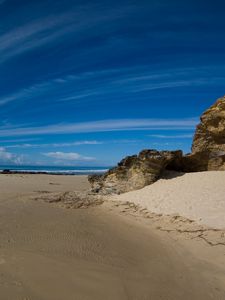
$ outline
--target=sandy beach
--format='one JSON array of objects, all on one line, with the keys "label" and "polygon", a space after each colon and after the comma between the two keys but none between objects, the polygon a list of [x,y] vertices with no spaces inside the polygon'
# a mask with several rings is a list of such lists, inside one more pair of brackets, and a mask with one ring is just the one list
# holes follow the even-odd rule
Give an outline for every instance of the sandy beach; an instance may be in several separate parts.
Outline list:
[{"label": "sandy beach", "polygon": [[199,224],[205,225],[217,229],[225,229],[225,171],[212,171],[210,172],[182,173],[174,172],[168,172],[159,180],[152,185],[147,186],[142,189],[127,193],[122,194],[113,198],[115,200],[125,202],[129,201],[139,206],[157,214],[162,214],[179,215],[195,221]]},{"label": "sandy beach", "polygon": [[225,58],[224,19],[225,1],[178,1],[158,0],[154,1],[52,0],[11,1],[0,0],[0,247],[0,300],[225,300]]},{"label": "sandy beach", "polygon": [[[145,199],[145,189],[122,195],[113,200],[108,199],[103,204],[85,209],[64,209],[57,203],[49,203],[39,200],[38,196],[60,192],[79,191],[84,191],[90,188],[86,176],[18,175],[9,175],[0,175],[0,279],[0,299],[8,300],[17,299],[23,300],[100,299],[152,299],[156,300],[193,299],[225,299],[225,244],[219,243],[212,245],[199,236],[195,236],[193,232],[198,230],[198,223],[191,223],[192,232],[186,233],[176,230],[170,230],[175,223],[178,228],[184,228],[187,220],[176,217],[172,225],[173,215],[166,219],[161,213],[173,213],[161,210],[152,214],[144,209],[139,209],[132,193],[144,193],[138,195]],[[158,182],[150,187],[157,190]],[[202,216],[203,221],[210,218]],[[178,177],[171,180],[178,180],[183,177]]]}]

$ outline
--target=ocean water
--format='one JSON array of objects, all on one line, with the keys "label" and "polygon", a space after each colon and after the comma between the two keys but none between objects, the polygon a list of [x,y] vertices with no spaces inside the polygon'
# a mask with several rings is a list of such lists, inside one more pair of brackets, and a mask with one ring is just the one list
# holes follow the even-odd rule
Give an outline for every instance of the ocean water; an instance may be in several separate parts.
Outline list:
[{"label": "ocean water", "polygon": [[78,175],[100,174],[106,172],[110,167],[82,167],[79,166],[75,167],[69,167],[61,166],[63,167],[55,166],[21,166],[3,165],[5,166],[0,166],[0,172],[7,169],[8,170],[12,171],[25,172],[32,172],[36,173],[41,172],[53,174],[59,174]]}]

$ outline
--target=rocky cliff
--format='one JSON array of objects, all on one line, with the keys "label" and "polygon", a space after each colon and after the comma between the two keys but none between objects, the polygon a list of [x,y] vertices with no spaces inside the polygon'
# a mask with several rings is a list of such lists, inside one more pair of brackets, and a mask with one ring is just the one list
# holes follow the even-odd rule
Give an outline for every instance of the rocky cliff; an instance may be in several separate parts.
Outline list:
[{"label": "rocky cliff", "polygon": [[197,127],[195,135],[193,141],[192,150],[192,154],[193,158],[201,164],[201,170],[225,170],[225,97],[224,97],[217,100],[215,104],[205,111],[201,117],[201,123]]},{"label": "rocky cliff", "polygon": [[151,184],[158,180],[165,169],[168,169],[183,172],[194,172],[212,170],[225,170],[225,97],[216,100],[218,101],[206,111],[201,117],[201,123],[197,126],[193,141],[192,150],[191,154],[183,156],[182,151],[168,151],[146,150],[141,151],[138,155],[129,156],[124,159],[114,168],[102,175],[94,175],[88,177],[92,187],[92,191],[95,193],[109,194],[110,193],[121,193],[142,188],[147,185]]}]

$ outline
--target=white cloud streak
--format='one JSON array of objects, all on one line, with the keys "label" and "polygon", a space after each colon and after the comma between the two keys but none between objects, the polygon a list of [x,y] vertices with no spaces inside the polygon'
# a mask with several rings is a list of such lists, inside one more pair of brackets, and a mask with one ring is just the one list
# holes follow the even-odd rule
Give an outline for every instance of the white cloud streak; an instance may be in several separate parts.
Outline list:
[{"label": "white cloud streak", "polygon": [[42,95],[48,90],[55,87],[60,84],[59,83],[57,80],[51,80],[49,81],[38,84],[36,84],[27,88],[20,90],[14,93],[4,97],[0,98],[0,106],[17,100],[24,100],[31,99],[36,96],[40,96]]},{"label": "white cloud streak", "polygon": [[190,118],[188,119],[127,119],[107,120],[103,120],[88,122],[79,123],[61,124],[57,124],[45,126],[31,127],[18,127],[7,129],[0,129],[0,137],[15,136],[19,136],[52,135],[61,134],[84,133],[103,132],[122,131],[126,131],[167,130],[193,130],[198,122],[198,118]]},{"label": "white cloud streak", "polygon": [[[130,11],[133,7],[120,7],[120,9],[114,9],[106,11],[105,14],[99,14],[99,10],[95,7],[82,5],[76,7],[76,12],[68,12],[52,16],[43,17],[32,22],[17,26],[4,34],[0,35],[0,64],[16,56],[43,46],[55,41],[61,37],[64,37],[70,33],[74,34],[74,40],[79,41],[82,37],[84,32],[96,26],[101,26],[102,22],[109,23],[113,20],[121,18]],[[0,0],[1,5],[5,0]]]},{"label": "white cloud streak", "polygon": [[148,135],[148,137],[158,138],[159,139],[188,139],[193,138],[193,134],[185,134],[181,135]]},{"label": "white cloud streak", "polygon": [[49,17],[38,20],[21,26],[11,30],[4,34],[0,36],[0,55],[1,53],[0,63],[5,61],[12,57],[27,51],[41,46],[46,43],[51,41],[63,34],[65,34],[68,28],[60,29],[65,23],[71,23],[73,15],[65,14],[60,16],[54,17]]},{"label": "white cloud streak", "polygon": [[[215,83],[211,78],[206,78],[201,74],[195,74],[190,78],[177,79],[188,75],[192,71],[188,68],[185,70],[175,69],[172,76],[167,69],[167,72],[151,73],[143,69],[131,68],[129,69],[110,69],[102,71],[90,72],[86,72],[76,75],[69,75],[52,79],[39,83],[34,84],[23,89],[18,90],[13,93],[0,97],[0,105],[4,105],[11,102],[18,101],[33,101],[45,98],[54,98],[54,102],[63,102],[70,101],[76,103],[87,101],[96,101],[96,96],[101,97],[109,95],[107,94],[120,95],[129,93],[132,94],[155,90],[194,86],[198,86]],[[213,79],[222,82],[224,81],[224,77]]]},{"label": "white cloud streak", "polygon": [[92,161],[96,159],[92,157],[90,157],[84,156],[74,152],[49,152],[47,153],[43,153],[43,155],[47,156],[47,157],[55,159],[59,161],[65,161],[63,160],[70,161]]},{"label": "white cloud streak", "polygon": [[38,138],[27,138],[23,139],[6,139],[4,140],[0,139],[0,143],[5,143],[3,144],[8,143],[21,143],[34,141],[41,140]]},{"label": "white cloud streak", "polygon": [[52,143],[34,144],[30,144],[26,143],[24,144],[8,145],[4,147],[7,148],[17,148],[21,149],[36,148],[55,148],[70,147],[74,146],[91,145],[98,145],[103,144],[103,142],[97,141],[76,141],[78,142],[60,143]]}]

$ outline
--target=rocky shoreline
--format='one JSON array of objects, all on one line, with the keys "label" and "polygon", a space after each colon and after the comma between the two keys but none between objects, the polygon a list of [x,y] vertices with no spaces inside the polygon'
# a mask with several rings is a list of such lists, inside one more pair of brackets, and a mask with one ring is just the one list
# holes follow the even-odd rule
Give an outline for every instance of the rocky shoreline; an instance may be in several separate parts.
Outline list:
[{"label": "rocky shoreline", "polygon": [[[16,170],[5,169],[1,171],[0,170],[0,174],[9,175],[17,174],[28,175],[35,175],[33,174],[42,175],[55,175],[59,176],[60,175],[71,176],[75,176],[77,175],[82,176],[82,175],[86,176],[90,174],[90,172],[84,173],[83,171],[82,174],[79,172],[62,172],[40,171],[26,171],[20,170],[22,171]],[[103,172],[102,172],[98,174],[103,174]]]},{"label": "rocky shoreline", "polygon": [[23,174],[31,175],[35,174],[40,175],[76,175],[74,174],[69,174],[65,172],[43,172],[39,171],[35,172],[29,171],[18,171],[7,169],[3,169],[5,170],[0,171],[0,174],[6,174],[4,175],[10,174],[8,175],[13,174],[21,174],[25,175]]}]

